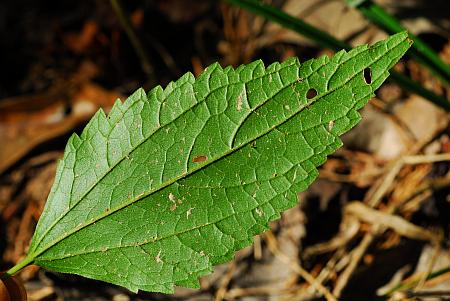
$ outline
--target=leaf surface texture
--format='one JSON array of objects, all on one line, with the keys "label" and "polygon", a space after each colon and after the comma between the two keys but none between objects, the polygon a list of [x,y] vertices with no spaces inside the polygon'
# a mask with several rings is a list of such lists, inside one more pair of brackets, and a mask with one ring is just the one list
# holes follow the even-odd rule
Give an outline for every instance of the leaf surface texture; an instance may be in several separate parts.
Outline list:
[{"label": "leaf surface texture", "polygon": [[250,244],[254,236],[268,229],[268,222],[279,218],[281,212],[297,204],[297,193],[306,189],[317,176],[317,167],[342,144],[338,136],[352,128],[360,119],[357,110],[364,106],[388,75],[388,71],[411,46],[405,32],[371,46],[360,46],[349,52],[341,51],[330,58],[326,56],[301,63],[295,58],[265,67],[260,60],[234,69],[230,67],[223,69],[217,64],[210,65],[197,79],[190,72],[163,89],[159,86],[147,93],[140,88],[124,102],[117,101],[108,116],[100,109],[80,135],[73,134],[67,144],[63,159],[59,162],[55,181],[30,246],[28,258],[38,265],[60,272],[73,273],[123,286],[131,290],[173,292],[173,286],[198,287],[198,277],[211,272],[213,266],[230,260],[236,251]]}]

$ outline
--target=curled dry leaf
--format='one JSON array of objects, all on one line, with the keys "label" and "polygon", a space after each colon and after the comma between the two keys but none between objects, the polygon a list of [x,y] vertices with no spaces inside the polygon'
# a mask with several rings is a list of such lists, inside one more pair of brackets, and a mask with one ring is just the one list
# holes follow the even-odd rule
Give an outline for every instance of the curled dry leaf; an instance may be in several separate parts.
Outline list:
[{"label": "curled dry leaf", "polygon": [[21,281],[18,277],[11,277],[9,278],[0,280],[0,301],[26,301],[27,299],[27,295],[24,287],[22,282]]}]

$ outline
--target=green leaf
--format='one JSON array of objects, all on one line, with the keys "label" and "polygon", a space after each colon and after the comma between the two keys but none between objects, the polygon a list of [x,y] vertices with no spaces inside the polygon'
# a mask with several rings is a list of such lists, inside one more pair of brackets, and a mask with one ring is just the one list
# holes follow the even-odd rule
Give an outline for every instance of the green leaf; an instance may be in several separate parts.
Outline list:
[{"label": "green leaf", "polygon": [[190,72],[163,89],[159,86],[146,94],[141,88],[123,103],[117,102],[107,117],[100,109],[79,137],[75,134],[69,139],[63,158],[59,163],[54,184],[35,232],[27,257],[21,267],[31,262],[55,271],[71,273],[120,285],[132,290],[172,292],[174,285],[198,288],[198,278],[212,271],[212,266],[230,260],[236,251],[250,244],[254,236],[268,229],[268,222],[279,218],[281,212],[297,204],[297,193],[306,189],[317,176],[317,167],[342,144],[338,136],[352,128],[360,119],[357,110],[364,106],[388,75],[388,71],[411,46],[406,33],[400,33],[370,47],[360,46],[349,52],[341,51],[330,58],[325,56],[300,64],[296,58],[265,67],[260,60],[237,68],[222,68],[217,64],[210,65],[196,80]]}]

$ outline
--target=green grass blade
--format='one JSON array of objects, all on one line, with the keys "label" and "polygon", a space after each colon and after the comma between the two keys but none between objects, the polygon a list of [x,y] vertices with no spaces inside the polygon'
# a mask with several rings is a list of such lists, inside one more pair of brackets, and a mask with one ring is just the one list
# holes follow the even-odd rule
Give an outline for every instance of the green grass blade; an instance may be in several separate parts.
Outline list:
[{"label": "green grass blade", "polygon": [[[420,278],[418,279],[417,277],[405,282],[406,283],[401,283],[397,285],[388,291],[384,296],[392,296],[395,292],[402,291],[414,288],[414,286],[418,285],[424,279]],[[429,280],[433,279],[450,272],[450,265],[430,273],[425,279],[426,281]]]},{"label": "green grass blade", "polygon": [[[281,25],[309,38],[321,46],[337,51],[340,49],[350,49],[351,46],[337,39],[325,32],[310,25],[305,22],[278,9],[270,5],[264,4],[256,0],[226,0],[230,3],[233,4]],[[423,97],[438,106],[450,112],[450,104],[446,99],[423,87],[418,83],[399,73],[394,71],[391,71],[392,78],[400,85],[406,89]]]},{"label": "green grass blade", "polygon": [[[427,68],[436,76],[448,87],[450,87],[450,66],[443,62],[435,52],[424,42],[418,37],[410,33],[409,36],[414,42],[409,52],[412,57]],[[401,32],[407,30],[393,16],[389,14],[380,6],[370,0],[358,1],[358,3],[353,3],[355,1],[347,0],[348,4],[357,8],[369,20],[383,29],[390,34]]]}]

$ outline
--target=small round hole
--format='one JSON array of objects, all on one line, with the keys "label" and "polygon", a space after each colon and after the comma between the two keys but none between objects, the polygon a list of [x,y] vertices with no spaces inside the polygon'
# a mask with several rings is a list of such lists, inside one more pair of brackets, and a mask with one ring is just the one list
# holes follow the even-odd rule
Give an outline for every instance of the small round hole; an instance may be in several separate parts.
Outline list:
[{"label": "small round hole", "polygon": [[369,68],[365,68],[363,71],[364,81],[365,79],[366,84],[371,84],[372,82],[372,76],[371,69]]},{"label": "small round hole", "polygon": [[316,95],[317,97],[317,92],[314,88],[310,88],[307,92],[306,97],[308,98],[306,99],[311,99],[315,97]]}]

